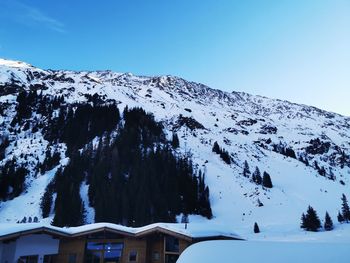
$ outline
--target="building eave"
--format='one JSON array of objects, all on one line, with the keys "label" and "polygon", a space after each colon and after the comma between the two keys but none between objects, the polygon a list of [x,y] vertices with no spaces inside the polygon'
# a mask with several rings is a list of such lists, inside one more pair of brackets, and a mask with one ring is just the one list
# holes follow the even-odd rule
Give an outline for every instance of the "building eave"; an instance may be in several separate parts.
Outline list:
[{"label": "building eave", "polygon": [[23,230],[12,233],[7,234],[0,236],[0,241],[4,241],[13,239],[17,239],[18,237],[27,235],[36,234],[48,234],[53,236],[62,237],[67,237],[70,235],[64,232],[46,227],[39,227],[37,228],[29,229],[27,230]]},{"label": "building eave", "polygon": [[159,226],[155,226],[157,227],[152,228],[136,233],[135,237],[142,237],[156,233],[160,233],[174,236],[180,239],[182,239],[188,241],[192,241],[192,237],[188,235],[171,230]]},{"label": "building eave", "polygon": [[118,234],[129,237],[133,237],[135,236],[133,233],[117,229],[115,229],[110,227],[102,226],[104,227],[100,227],[93,229],[87,230],[70,234],[70,237],[78,237],[91,234],[97,233],[103,231],[105,231],[113,233]]}]

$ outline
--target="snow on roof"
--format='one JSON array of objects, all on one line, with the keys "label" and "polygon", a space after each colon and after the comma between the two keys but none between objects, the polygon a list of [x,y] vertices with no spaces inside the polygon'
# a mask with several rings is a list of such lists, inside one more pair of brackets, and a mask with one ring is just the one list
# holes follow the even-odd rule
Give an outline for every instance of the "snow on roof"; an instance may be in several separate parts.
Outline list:
[{"label": "snow on roof", "polygon": [[242,239],[238,234],[221,231],[219,227],[214,227],[212,226],[208,228],[200,224],[188,224],[186,230],[184,224],[168,223],[156,223],[141,227],[135,228],[109,223],[97,223],[84,225],[76,227],[64,227],[62,228],[40,223],[26,223],[24,224],[0,224],[0,240],[2,240],[20,235],[30,234],[34,232],[45,232],[66,236],[76,236],[99,231],[106,229],[123,233],[123,234],[137,237],[152,233],[153,232],[161,232],[171,234],[180,235],[188,239],[211,238],[216,238],[220,237],[230,239]]},{"label": "snow on roof", "polygon": [[50,226],[38,223],[28,223],[26,224],[0,224],[0,240],[6,239],[6,238],[10,236],[11,237],[17,235],[21,235],[26,233],[45,230],[55,232],[63,234],[61,235],[68,234],[63,230],[65,229],[61,228],[52,226]]}]

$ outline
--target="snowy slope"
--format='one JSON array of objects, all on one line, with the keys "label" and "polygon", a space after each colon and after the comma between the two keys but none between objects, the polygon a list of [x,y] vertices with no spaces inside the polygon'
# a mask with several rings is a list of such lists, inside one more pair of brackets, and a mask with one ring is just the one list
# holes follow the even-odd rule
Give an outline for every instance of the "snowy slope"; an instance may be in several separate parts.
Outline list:
[{"label": "snowy slope", "polygon": [[263,262],[276,263],[283,262],[287,263],[304,262],[310,262],[329,263],[333,262],[342,263],[347,263],[349,260],[350,252],[348,248],[348,244],[311,243],[299,242],[301,243],[291,242],[256,242],[250,241],[246,242],[228,241],[208,241],[198,243],[191,246],[184,251],[177,262],[180,263],[186,263],[199,262],[203,263],[220,262],[231,262],[250,263]]},{"label": "snowy slope", "polygon": [[[340,197],[343,192],[350,197],[350,160],[345,158],[345,165],[340,162],[342,156],[347,158],[350,154],[350,118],[308,106],[237,92],[228,93],[172,76],[146,77],[108,71],[82,72],[42,70],[21,62],[0,60],[0,101],[3,113],[0,117],[0,135],[10,135],[9,126],[15,112],[16,96],[21,89],[31,89],[42,90],[43,94],[63,95],[69,103],[87,101],[87,95],[99,94],[104,100],[116,100],[121,111],[127,105],[131,107],[139,106],[154,114],[157,120],[163,122],[170,138],[173,130],[178,133],[180,140],[180,153],[191,153],[195,164],[206,171],[206,181],[210,188],[210,196],[214,217],[211,221],[195,216],[190,217],[190,222],[220,225],[227,230],[236,232],[247,238],[257,238],[251,234],[254,222],[258,222],[261,230],[268,236],[291,234],[302,234],[299,226],[301,214],[306,211],[308,205],[312,205],[323,220],[326,209],[335,222],[341,204]],[[52,178],[55,171],[50,171],[36,178],[34,173],[27,180],[27,191],[17,198],[0,204],[0,222],[15,222],[26,216],[40,216],[39,202],[45,188]],[[6,150],[6,160],[16,156],[21,163],[26,161],[20,156],[23,151],[43,159],[47,143],[39,132],[35,134],[27,134],[23,131],[16,139],[18,144],[11,143]],[[271,176],[274,187],[270,189],[264,189],[242,175],[243,163],[246,159],[252,173],[257,165],[261,172],[267,171]],[[281,144],[294,150],[297,155],[307,156],[310,166],[298,160],[273,151],[273,145]],[[234,163],[227,165],[212,151],[212,145],[216,141],[231,154]],[[87,187],[84,183],[80,192],[90,215],[86,222],[92,222],[94,212],[88,206],[86,197]],[[312,151],[311,141],[318,138],[327,145],[326,150]],[[326,176],[320,176],[312,165],[315,159],[319,166],[325,168]],[[60,145],[62,159],[61,164],[67,162],[64,155],[65,145]],[[331,173],[335,175],[335,180],[329,180]],[[258,198],[264,205],[258,207]],[[195,125],[188,124],[190,119]],[[50,219],[41,221],[48,223]],[[30,159],[27,164],[30,169]]]}]

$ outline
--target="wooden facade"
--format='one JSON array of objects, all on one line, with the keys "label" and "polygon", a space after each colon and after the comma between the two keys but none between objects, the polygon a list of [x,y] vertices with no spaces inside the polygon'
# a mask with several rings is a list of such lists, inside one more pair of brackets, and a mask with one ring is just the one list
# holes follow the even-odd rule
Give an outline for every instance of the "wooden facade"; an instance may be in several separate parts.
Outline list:
[{"label": "wooden facade", "polygon": [[[158,232],[149,234],[142,237],[131,237],[118,235],[114,238],[94,238],[94,236],[85,235],[85,236],[65,238],[60,239],[59,247],[59,251],[55,258],[54,262],[61,263],[114,263],[118,262],[123,263],[175,263],[174,259],[177,259],[179,256],[191,243],[189,239],[182,239],[178,237]],[[105,255],[109,249],[103,248],[107,244],[119,244],[123,247],[120,252],[120,257],[110,258],[106,259]],[[89,258],[89,244],[99,244],[102,249],[93,251],[100,256],[92,259]],[[167,250],[167,239],[170,239],[175,242],[175,247],[170,251]]]}]

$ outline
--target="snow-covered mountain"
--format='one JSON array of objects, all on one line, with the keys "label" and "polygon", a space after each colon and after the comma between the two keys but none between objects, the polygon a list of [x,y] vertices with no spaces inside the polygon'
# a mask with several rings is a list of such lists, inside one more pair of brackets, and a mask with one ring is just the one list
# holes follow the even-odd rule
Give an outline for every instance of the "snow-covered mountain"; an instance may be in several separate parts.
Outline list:
[{"label": "snow-covered mountain", "polygon": [[[197,216],[190,216],[190,221],[206,224],[216,224],[245,236],[252,232],[253,222],[258,222],[261,230],[267,234],[282,233],[298,233],[301,215],[309,205],[315,208],[322,220],[327,210],[335,222],[341,206],[340,196],[344,193],[350,197],[350,118],[313,107],[239,92],[226,92],[210,88],[202,84],[187,81],[181,78],[172,76],[158,76],[154,77],[136,76],[129,73],[117,73],[109,71],[79,72],[60,70],[42,70],[25,63],[0,59],[0,138],[8,137],[9,143],[5,148],[1,165],[15,157],[18,163],[22,163],[31,173],[27,176],[25,190],[19,196],[0,203],[0,222],[16,222],[25,217],[38,217],[40,221],[48,222],[53,218],[41,219],[40,201],[46,187],[53,178],[57,167],[40,175],[34,168],[37,162],[43,162],[48,143],[39,129],[34,133],[27,129],[20,129],[15,133],[11,123],[16,113],[17,95],[23,90],[34,90],[44,95],[64,97],[65,101],[71,104],[90,101],[93,97],[106,102],[115,101],[121,113],[125,107],[140,107],[154,114],[156,120],[162,122],[169,138],[174,131],[178,134],[180,143],[179,153],[190,154],[195,165],[205,171],[206,181],[210,188],[210,199],[214,218],[210,220]],[[243,176],[244,161],[247,161],[252,175],[257,166],[262,174],[265,170],[271,176],[273,188],[265,188],[253,182],[250,176]],[[82,184],[80,193],[87,212],[86,222],[92,222],[94,211],[88,204],[87,193],[88,185]],[[211,150],[215,141],[231,155],[231,164],[227,163]],[[65,154],[66,144],[55,145],[62,151],[60,165],[67,165],[68,159]],[[41,115],[30,117],[29,126],[41,119]],[[337,224],[338,230],[343,227]]]}]

